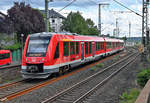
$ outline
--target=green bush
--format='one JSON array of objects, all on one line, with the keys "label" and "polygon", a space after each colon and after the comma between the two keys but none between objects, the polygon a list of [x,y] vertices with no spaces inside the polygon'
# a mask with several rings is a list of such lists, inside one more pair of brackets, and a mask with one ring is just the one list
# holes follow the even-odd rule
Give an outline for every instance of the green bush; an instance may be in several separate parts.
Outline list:
[{"label": "green bush", "polygon": [[9,46],[2,47],[3,49],[8,50],[16,50],[20,48],[21,48],[21,44],[17,43],[16,44]]},{"label": "green bush", "polygon": [[100,63],[95,66],[100,68],[104,66],[104,64]]},{"label": "green bush", "polygon": [[150,58],[148,58],[148,62],[150,62]]},{"label": "green bush", "polygon": [[125,92],[122,94],[123,95],[119,97],[122,99],[120,103],[134,103],[136,100],[140,92],[138,89],[134,88],[132,89],[130,89],[129,92]]},{"label": "green bush", "polygon": [[140,72],[138,73],[137,78],[137,82],[140,86],[144,87],[147,82],[150,78],[150,67],[146,69],[144,69]]},{"label": "green bush", "polygon": [[118,55],[114,57],[114,60],[118,60],[120,57],[120,55]]},{"label": "green bush", "polygon": [[91,68],[91,71],[96,71],[97,69],[95,66]]}]

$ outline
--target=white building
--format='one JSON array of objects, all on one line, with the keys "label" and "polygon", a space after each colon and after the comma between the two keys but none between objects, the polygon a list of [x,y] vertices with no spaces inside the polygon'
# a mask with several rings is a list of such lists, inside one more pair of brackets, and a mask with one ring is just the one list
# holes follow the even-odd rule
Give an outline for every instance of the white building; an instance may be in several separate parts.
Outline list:
[{"label": "white building", "polygon": [[[53,32],[62,32],[61,26],[64,25],[62,23],[64,19],[65,21],[65,17],[61,15],[61,14],[57,12],[52,9],[50,11],[49,9],[49,14],[48,19],[49,17],[50,26]],[[43,13],[45,13],[45,11],[43,10],[40,11]]]},{"label": "white building", "polygon": [[2,22],[5,18],[5,13],[4,15],[1,11],[0,14],[0,22]]}]

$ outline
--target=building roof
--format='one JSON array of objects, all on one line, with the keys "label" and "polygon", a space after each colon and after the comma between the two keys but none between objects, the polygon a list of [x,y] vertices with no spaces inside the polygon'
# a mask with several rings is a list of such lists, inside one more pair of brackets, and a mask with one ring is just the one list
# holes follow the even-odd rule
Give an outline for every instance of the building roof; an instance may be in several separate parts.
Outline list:
[{"label": "building roof", "polygon": [[6,16],[6,15],[1,12],[0,13],[0,22],[3,22]]},{"label": "building roof", "polygon": [[[49,11],[49,17],[47,18],[60,18],[65,19],[65,17],[59,13],[55,11],[52,9],[50,10]],[[39,10],[44,14],[45,14],[45,10]]]},{"label": "building roof", "polygon": [[1,12],[0,13],[0,17],[5,18],[6,15]]}]

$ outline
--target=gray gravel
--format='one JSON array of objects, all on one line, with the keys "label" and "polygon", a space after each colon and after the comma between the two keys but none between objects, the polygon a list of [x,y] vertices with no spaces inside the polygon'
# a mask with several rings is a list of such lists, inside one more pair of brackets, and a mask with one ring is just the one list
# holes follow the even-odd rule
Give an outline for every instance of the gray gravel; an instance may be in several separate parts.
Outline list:
[{"label": "gray gravel", "polygon": [[140,56],[134,64],[128,66],[128,68],[122,71],[108,82],[101,88],[95,93],[86,100],[87,103],[119,103],[120,101],[120,97],[122,94],[124,92],[131,88],[135,88],[135,87],[139,88],[136,82],[136,76],[139,71],[143,68],[143,65],[140,60]]},{"label": "gray gravel", "polygon": [[5,69],[0,70],[0,85],[4,84],[2,83],[7,83],[12,81],[17,80],[21,78],[21,76],[20,72],[21,68],[8,68],[10,69],[7,68]]},{"label": "gray gravel", "polygon": [[[89,69],[82,71],[79,73],[73,75],[69,77],[63,79],[50,85],[44,87],[29,93],[19,97],[13,100],[8,102],[9,103],[39,103],[47,98],[48,98],[56,94],[57,93],[58,93],[66,88],[67,88],[80,81],[93,74],[100,70],[101,70],[104,68],[93,70],[92,71],[90,67]],[[104,67],[108,66],[108,64],[112,64],[116,59],[115,57],[114,59],[106,61],[104,63],[105,66]]]}]

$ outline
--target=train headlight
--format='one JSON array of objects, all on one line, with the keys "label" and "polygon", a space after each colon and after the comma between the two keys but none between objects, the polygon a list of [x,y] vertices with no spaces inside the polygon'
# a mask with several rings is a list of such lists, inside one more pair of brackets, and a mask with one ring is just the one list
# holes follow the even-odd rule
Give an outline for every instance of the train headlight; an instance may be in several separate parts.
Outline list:
[{"label": "train headlight", "polygon": [[45,60],[43,57],[40,62],[44,62]]},{"label": "train headlight", "polygon": [[27,59],[26,57],[26,62],[31,62]]}]

